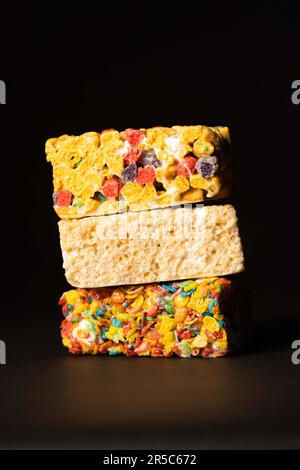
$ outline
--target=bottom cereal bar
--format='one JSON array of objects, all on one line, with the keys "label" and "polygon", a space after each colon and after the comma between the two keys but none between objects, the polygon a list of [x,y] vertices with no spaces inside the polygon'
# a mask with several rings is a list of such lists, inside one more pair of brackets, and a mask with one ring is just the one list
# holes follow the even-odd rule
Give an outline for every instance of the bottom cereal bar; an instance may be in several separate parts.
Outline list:
[{"label": "bottom cereal bar", "polygon": [[215,277],[188,281],[115,288],[81,289],[71,290],[63,294],[59,302],[65,317],[61,327],[63,343],[72,354],[99,354],[137,356],[167,357],[175,355],[185,358],[194,356],[215,357],[225,356],[236,351],[246,344],[250,330],[249,317],[243,294],[238,281],[234,279]]}]

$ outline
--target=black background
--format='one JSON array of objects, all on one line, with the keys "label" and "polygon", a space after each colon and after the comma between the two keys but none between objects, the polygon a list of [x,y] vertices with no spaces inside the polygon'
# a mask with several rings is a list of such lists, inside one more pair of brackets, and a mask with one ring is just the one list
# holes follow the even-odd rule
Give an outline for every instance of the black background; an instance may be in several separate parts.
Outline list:
[{"label": "black background", "polygon": [[[35,5],[29,2],[22,6],[6,6],[1,13],[1,53],[0,78],[7,84],[7,105],[0,106],[1,196],[1,305],[0,338],[7,344],[7,365],[0,367],[0,448],[245,448],[300,448],[299,417],[300,367],[291,364],[291,342],[300,337],[298,264],[298,202],[300,158],[299,124],[300,108],[291,102],[291,83],[300,77],[299,47],[300,39],[300,16],[294,5],[282,2],[232,8],[226,3],[221,7],[207,3],[165,10],[149,3],[123,2],[122,6],[97,4]],[[119,128],[198,123],[229,126],[241,184],[233,202],[238,212],[256,319],[256,338],[251,348],[240,356],[215,361],[72,357],[61,346],[59,336],[60,313],[55,304],[62,292],[69,288],[64,278],[55,214],[51,205],[51,169],[44,156],[44,142],[49,137],[114,127]]]}]

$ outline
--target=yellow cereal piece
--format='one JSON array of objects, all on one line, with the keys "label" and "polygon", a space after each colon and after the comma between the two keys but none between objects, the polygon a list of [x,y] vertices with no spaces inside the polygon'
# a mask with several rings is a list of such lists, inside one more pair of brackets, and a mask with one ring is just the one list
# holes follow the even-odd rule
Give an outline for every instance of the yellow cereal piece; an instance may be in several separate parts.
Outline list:
[{"label": "yellow cereal piece", "polygon": [[162,335],[166,335],[168,333],[175,327],[175,323],[174,319],[169,317],[166,315],[161,315],[160,318],[161,318],[161,322],[160,326],[158,330],[158,333]]},{"label": "yellow cereal piece", "polygon": [[195,297],[196,291],[193,295],[192,293],[191,299],[188,305],[191,309],[195,310],[197,313],[201,313],[201,314],[205,313],[208,309],[211,299],[200,298],[196,295]]},{"label": "yellow cereal piece", "polygon": [[128,334],[126,336],[127,340],[128,338],[128,343],[131,344],[135,341],[137,337],[136,328],[128,332]]},{"label": "yellow cereal piece", "polygon": [[107,165],[110,171],[115,175],[121,175],[122,172],[124,167],[124,161],[121,155],[107,155],[105,158],[105,162]]},{"label": "yellow cereal piece", "polygon": [[207,338],[205,334],[199,334],[192,340],[191,347],[194,348],[203,348],[207,346]]},{"label": "yellow cereal piece", "polygon": [[156,181],[160,183],[162,183],[163,179],[165,178],[163,169],[160,167],[156,169]]},{"label": "yellow cereal piece", "polygon": [[203,327],[209,331],[212,332],[218,332],[220,329],[220,325],[219,327],[218,323],[213,317],[209,316],[205,316],[203,319]]},{"label": "yellow cereal piece", "polygon": [[100,138],[101,144],[103,144],[107,143],[111,141],[117,140],[120,138],[120,134],[117,130],[111,129],[101,133]]},{"label": "yellow cereal piece", "polygon": [[111,178],[113,175],[113,171],[109,168],[103,168],[99,171],[101,171],[101,173],[99,173],[103,179],[106,178]]},{"label": "yellow cereal piece", "polygon": [[151,146],[158,147],[163,147],[165,138],[166,137],[170,136],[175,134],[175,131],[173,129],[166,127],[154,127],[152,128],[146,129],[146,143]]},{"label": "yellow cereal piece", "polygon": [[174,319],[176,324],[183,323],[187,314],[187,308],[185,307],[179,308],[181,307],[177,307],[175,310],[175,314]]},{"label": "yellow cereal piece", "polygon": [[214,315],[213,315],[216,320],[218,321],[222,321],[223,319],[223,315],[219,314],[221,313],[215,314],[214,312]]},{"label": "yellow cereal piece", "polygon": [[[174,155],[173,155],[169,152],[167,152],[163,150],[160,150],[157,152],[157,156],[159,160],[165,163],[166,166],[171,165],[175,163],[175,160]],[[157,170],[161,168],[160,166]]]},{"label": "yellow cereal piece", "polygon": [[147,297],[146,297],[145,301],[144,299],[143,309],[147,310],[152,307],[155,303],[155,301],[154,297],[149,297],[151,296]]},{"label": "yellow cereal piece", "polygon": [[100,206],[101,202],[96,200],[89,199],[86,203],[84,207],[85,211],[86,215],[87,214],[92,211],[94,211]]},{"label": "yellow cereal piece", "polygon": [[71,341],[67,338],[65,337],[64,336],[62,341],[64,346],[70,348],[72,345]]},{"label": "yellow cereal piece", "polygon": [[81,303],[77,305],[74,310],[74,314],[79,314],[88,310],[89,310],[89,304],[85,303]]},{"label": "yellow cereal piece", "polygon": [[228,143],[230,143],[230,136],[228,127],[225,126],[225,127],[220,128],[219,131],[223,137],[227,140]]},{"label": "yellow cereal piece", "polygon": [[115,315],[117,319],[121,322],[126,322],[128,321],[130,317],[128,313],[120,312],[121,313],[116,313]]},{"label": "yellow cereal piece", "polygon": [[156,196],[156,190],[153,184],[148,183],[147,185],[146,183],[143,189],[142,198],[143,196],[144,201],[149,202],[151,202],[155,200]]},{"label": "yellow cereal piece", "polygon": [[220,332],[222,333],[223,337],[222,339],[225,340],[227,340],[227,333],[225,329],[223,328],[221,328]]},{"label": "yellow cereal piece", "polygon": [[136,293],[130,294],[126,294],[126,298],[128,299],[132,299],[136,298],[139,294],[138,292]]},{"label": "yellow cereal piece", "polygon": [[212,145],[216,145],[218,143],[219,139],[219,135],[217,130],[213,128],[206,126],[202,126],[201,133],[200,137],[198,138],[204,142],[208,142],[214,144]]},{"label": "yellow cereal piece", "polygon": [[121,190],[121,193],[124,198],[130,203],[135,201],[141,194],[143,190],[143,188],[140,184],[133,182],[129,182],[125,184]]},{"label": "yellow cereal piece", "polygon": [[188,296],[184,297],[182,297],[179,293],[175,298],[174,302],[175,306],[180,307],[185,307],[189,302],[190,298]]},{"label": "yellow cereal piece", "polygon": [[197,140],[196,140],[193,146],[193,153],[197,156],[199,157],[203,155],[212,155],[214,151],[214,146],[209,142],[203,141],[199,139]]},{"label": "yellow cereal piece", "polygon": [[202,125],[197,125],[195,126],[173,126],[172,129],[174,129],[179,136],[181,137],[184,142],[190,144],[200,137],[201,137]]},{"label": "yellow cereal piece", "polygon": [[164,345],[165,346],[164,351],[166,354],[167,355],[171,352],[176,343],[174,333],[173,331],[168,331],[170,332],[166,333],[164,337],[160,338],[159,343]]},{"label": "yellow cereal piece", "polygon": [[219,177],[217,176],[215,176],[211,178],[208,178],[207,183],[207,188],[206,188],[208,192],[207,195],[208,197],[212,197],[213,196],[219,192],[221,188],[221,182]]},{"label": "yellow cereal piece", "polygon": [[124,339],[122,328],[114,327],[116,326],[111,325],[109,329],[106,333],[106,337],[109,339],[115,341],[113,342],[117,342],[120,340],[125,342],[125,337]]},{"label": "yellow cereal piece", "polygon": [[203,189],[207,189],[207,185],[208,185],[207,179],[203,178],[202,176],[198,174],[193,174],[195,175],[191,175],[190,180],[190,184],[192,188]]},{"label": "yellow cereal piece", "polygon": [[99,301],[95,300],[94,300],[90,303],[89,308],[91,314],[97,313],[96,312],[100,307]]},{"label": "yellow cereal piece", "polygon": [[124,307],[120,304],[113,304],[112,307],[112,315],[117,315],[115,314],[123,313],[124,311]]},{"label": "yellow cereal piece", "polygon": [[192,282],[188,283],[185,287],[184,285],[183,289],[186,293],[187,292],[193,289],[197,289],[199,285],[199,283],[197,282]]},{"label": "yellow cereal piece", "polygon": [[81,294],[80,291],[76,290],[69,290],[71,291],[67,291],[64,295],[64,299],[65,298],[67,303],[73,305],[75,305],[80,299]]},{"label": "yellow cereal piece", "polygon": [[144,300],[143,294],[142,296],[141,294],[132,302],[131,307],[131,308],[138,309],[139,309],[143,306]]},{"label": "yellow cereal piece", "polygon": [[167,179],[173,179],[176,175],[176,166],[174,164],[170,164],[172,165],[169,165],[165,168],[164,173]]},{"label": "yellow cereal piece", "polygon": [[151,203],[155,201],[156,195],[156,190],[153,184],[145,184],[142,191],[139,196],[134,202],[129,204],[129,208],[134,211],[135,210],[148,209],[151,205]]},{"label": "yellow cereal piece", "polygon": [[61,207],[55,206],[55,211],[60,218],[72,218],[76,217],[77,213],[77,209],[75,206],[65,207]]},{"label": "yellow cereal piece", "polygon": [[174,179],[174,184],[177,189],[181,192],[184,192],[188,190],[189,188],[189,183],[188,179],[182,176],[176,176],[175,181]]},{"label": "yellow cereal piece", "polygon": [[191,202],[201,201],[204,200],[204,194],[202,190],[200,189],[190,189],[180,196],[182,201]]},{"label": "yellow cereal piece", "polygon": [[102,203],[101,204],[99,207],[99,215],[103,215],[110,214],[116,212],[117,214],[119,206],[119,202],[117,200],[113,199],[108,199]]},{"label": "yellow cereal piece", "polygon": [[227,340],[221,339],[217,339],[214,343],[217,347],[223,350],[227,350],[228,346],[228,344]]},{"label": "yellow cereal piece", "polygon": [[159,206],[166,206],[171,205],[175,198],[170,194],[163,194],[163,195],[158,197],[157,200],[157,202]]}]

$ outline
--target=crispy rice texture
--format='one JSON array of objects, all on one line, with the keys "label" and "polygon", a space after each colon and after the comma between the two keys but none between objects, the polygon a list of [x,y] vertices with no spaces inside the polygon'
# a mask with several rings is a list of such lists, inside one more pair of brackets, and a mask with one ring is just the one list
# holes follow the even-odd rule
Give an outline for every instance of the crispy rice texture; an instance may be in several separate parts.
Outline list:
[{"label": "crispy rice texture", "polygon": [[156,282],[190,278],[227,275],[244,271],[244,257],[238,229],[236,212],[232,205],[219,205],[192,208],[160,209],[152,211],[132,212],[96,217],[59,221],[60,240],[66,277],[69,283],[75,287],[95,287]]}]

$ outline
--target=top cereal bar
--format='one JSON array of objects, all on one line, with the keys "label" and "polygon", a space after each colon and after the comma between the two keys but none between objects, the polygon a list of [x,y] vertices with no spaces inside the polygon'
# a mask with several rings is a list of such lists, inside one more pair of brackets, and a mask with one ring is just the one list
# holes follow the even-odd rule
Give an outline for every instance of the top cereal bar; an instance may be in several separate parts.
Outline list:
[{"label": "top cereal bar", "polygon": [[65,135],[47,140],[46,145],[46,154],[53,167],[53,181],[54,187],[53,200],[55,212],[62,218],[74,218],[115,213],[126,210],[135,211],[222,198],[229,195],[233,186],[232,165],[228,127],[209,127],[201,125],[190,126],[156,127],[145,129],[127,129],[122,132],[111,129],[100,132],[88,132],[78,136]]}]

